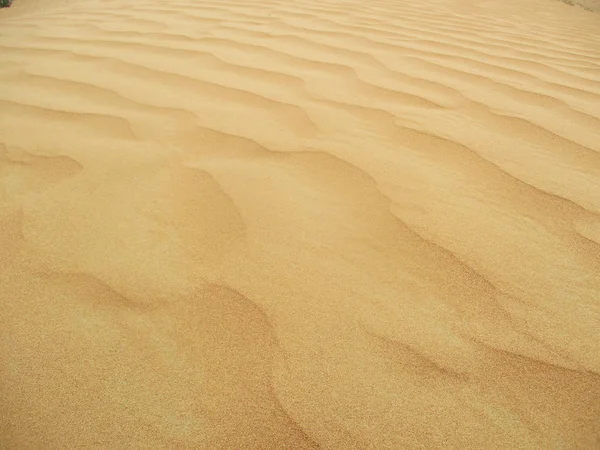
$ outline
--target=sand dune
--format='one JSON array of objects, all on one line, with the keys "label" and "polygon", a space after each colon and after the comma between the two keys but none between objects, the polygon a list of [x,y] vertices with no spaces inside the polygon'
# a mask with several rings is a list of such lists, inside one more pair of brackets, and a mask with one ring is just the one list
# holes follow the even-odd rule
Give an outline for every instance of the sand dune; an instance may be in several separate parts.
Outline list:
[{"label": "sand dune", "polygon": [[354,0],[169,0],[20,0],[0,15],[0,448],[402,449],[406,448],[591,449],[600,447],[600,16],[556,1]]}]

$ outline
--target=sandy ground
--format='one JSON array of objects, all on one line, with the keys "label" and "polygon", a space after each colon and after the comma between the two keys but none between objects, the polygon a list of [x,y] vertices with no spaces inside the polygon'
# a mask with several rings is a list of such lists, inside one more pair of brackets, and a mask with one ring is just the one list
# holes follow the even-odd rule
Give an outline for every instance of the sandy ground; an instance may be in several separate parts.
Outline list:
[{"label": "sandy ground", "polygon": [[600,0],[560,0],[566,3],[576,6],[579,6],[587,10],[596,12],[600,11]]},{"label": "sandy ground", "polygon": [[383,0],[169,0],[20,0],[0,14],[0,449],[310,449],[600,449],[600,16],[556,1]]}]

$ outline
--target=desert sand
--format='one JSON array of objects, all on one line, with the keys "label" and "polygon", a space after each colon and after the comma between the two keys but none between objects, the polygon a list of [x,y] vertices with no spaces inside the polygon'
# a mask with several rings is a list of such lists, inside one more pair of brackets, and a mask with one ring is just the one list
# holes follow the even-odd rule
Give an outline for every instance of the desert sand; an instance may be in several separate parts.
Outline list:
[{"label": "desert sand", "polygon": [[544,449],[600,449],[600,14],[552,0],[320,0],[16,0],[12,8],[0,11],[0,448],[5,449]]}]

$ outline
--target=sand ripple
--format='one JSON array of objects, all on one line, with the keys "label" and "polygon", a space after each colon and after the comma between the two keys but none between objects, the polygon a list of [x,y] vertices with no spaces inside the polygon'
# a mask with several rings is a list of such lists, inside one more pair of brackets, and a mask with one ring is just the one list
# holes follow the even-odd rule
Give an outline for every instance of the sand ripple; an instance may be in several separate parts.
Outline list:
[{"label": "sand ripple", "polygon": [[20,1],[0,14],[0,448],[204,448],[208,449],[597,448],[600,442],[600,30],[598,15],[549,0],[478,2],[466,0],[403,1],[279,0],[133,0]]}]

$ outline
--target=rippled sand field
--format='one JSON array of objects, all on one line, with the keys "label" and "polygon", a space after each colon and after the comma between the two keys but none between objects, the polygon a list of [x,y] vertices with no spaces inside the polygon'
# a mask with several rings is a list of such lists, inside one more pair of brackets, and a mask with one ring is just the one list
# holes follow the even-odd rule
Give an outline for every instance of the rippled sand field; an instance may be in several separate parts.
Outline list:
[{"label": "rippled sand field", "polygon": [[112,0],[16,0],[12,8],[0,10],[0,449],[420,449],[600,449],[600,15],[551,0],[472,1],[468,0]]}]

